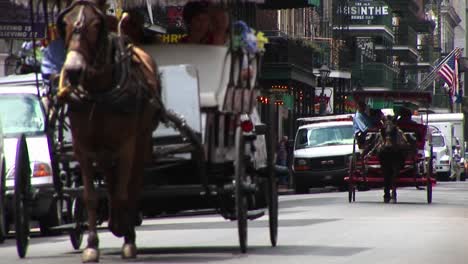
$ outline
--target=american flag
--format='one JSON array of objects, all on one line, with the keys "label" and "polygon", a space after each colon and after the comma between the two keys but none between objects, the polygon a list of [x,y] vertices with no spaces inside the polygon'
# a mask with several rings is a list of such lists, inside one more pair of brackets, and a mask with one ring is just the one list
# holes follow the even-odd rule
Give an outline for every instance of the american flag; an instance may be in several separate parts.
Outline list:
[{"label": "american flag", "polygon": [[452,53],[448,59],[445,62],[439,69],[438,73],[444,80],[449,87],[450,95],[453,95],[454,90],[458,92],[458,58],[461,52],[461,50],[456,50],[456,51]]}]

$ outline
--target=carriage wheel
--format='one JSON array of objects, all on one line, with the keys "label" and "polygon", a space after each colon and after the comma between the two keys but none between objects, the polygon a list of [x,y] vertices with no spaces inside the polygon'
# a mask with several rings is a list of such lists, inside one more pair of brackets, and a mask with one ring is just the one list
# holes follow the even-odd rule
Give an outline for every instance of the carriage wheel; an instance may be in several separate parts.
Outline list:
[{"label": "carriage wheel", "polygon": [[[355,200],[355,195],[356,187],[354,181],[354,172],[356,165],[356,159],[355,154],[354,152],[349,164],[348,177],[349,175],[348,184],[348,199],[349,203],[354,202]],[[354,149],[353,148],[353,153],[354,151]]]},{"label": "carriage wheel", "polygon": [[3,243],[5,239],[7,234],[6,223],[5,196],[6,191],[5,184],[6,182],[5,163],[3,160],[0,178],[0,243]]},{"label": "carriage wheel", "polygon": [[236,151],[235,162],[235,191],[236,213],[238,225],[238,231],[240,247],[242,253],[246,253],[247,249],[247,200],[246,193],[244,189],[245,179],[245,144],[244,140],[243,133],[240,127],[237,127],[236,131],[235,140]]},{"label": "carriage wheel", "polygon": [[81,198],[74,198],[70,204],[69,208],[68,208],[71,213],[71,222],[74,223],[73,227],[71,228],[69,232],[70,240],[74,249],[77,250],[81,247],[83,236],[83,232],[84,232],[83,228],[84,214],[83,202],[82,202]]},{"label": "carriage wheel", "polygon": [[428,179],[427,184],[427,203],[430,203],[428,204],[432,203],[432,183],[430,179]]},{"label": "carriage wheel", "polygon": [[31,173],[30,164],[27,145],[25,136],[24,134],[20,136],[17,145],[16,159],[15,166],[15,175],[14,198],[15,226],[17,250],[19,257],[24,258],[26,254],[28,245],[30,228],[29,224],[30,220],[29,204],[29,200],[31,196],[30,191],[31,182],[30,181]]},{"label": "carriage wheel", "polygon": [[268,187],[267,191],[268,199],[269,224],[270,238],[271,243],[274,248],[277,244],[278,222],[278,192],[277,179],[275,171],[275,167],[274,156],[276,149],[276,144],[277,140],[274,125],[274,119],[275,117],[272,111],[272,108],[270,108],[268,129],[266,135],[266,141],[268,144],[267,154],[268,170],[268,177],[267,181]]},{"label": "carriage wheel", "polygon": [[349,203],[355,202],[355,187],[351,184],[349,184],[348,189],[348,199]]},{"label": "carriage wheel", "polygon": [[431,145],[430,152],[429,161],[427,165],[428,167],[426,171],[426,176],[427,180],[426,184],[427,194],[427,200],[428,204],[432,203],[432,181],[431,181],[433,174],[433,154],[432,147]]}]

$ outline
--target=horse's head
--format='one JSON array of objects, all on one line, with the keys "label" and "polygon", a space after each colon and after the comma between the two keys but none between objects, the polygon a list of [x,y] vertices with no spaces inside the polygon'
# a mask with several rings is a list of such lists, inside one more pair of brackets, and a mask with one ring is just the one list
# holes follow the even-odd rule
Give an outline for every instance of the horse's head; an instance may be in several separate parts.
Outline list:
[{"label": "horse's head", "polygon": [[66,81],[73,86],[77,86],[82,81],[84,73],[88,70],[94,68],[99,68],[103,56],[101,55],[106,52],[108,30],[106,24],[106,18],[104,10],[106,0],[76,0],[59,15],[57,19],[57,25],[60,36],[64,39],[67,50],[67,54],[62,73]]},{"label": "horse's head", "polygon": [[383,140],[383,147],[386,148],[394,148],[399,144],[398,139],[399,141],[399,130],[394,119],[390,117],[387,117],[384,121],[383,126],[380,132]]}]

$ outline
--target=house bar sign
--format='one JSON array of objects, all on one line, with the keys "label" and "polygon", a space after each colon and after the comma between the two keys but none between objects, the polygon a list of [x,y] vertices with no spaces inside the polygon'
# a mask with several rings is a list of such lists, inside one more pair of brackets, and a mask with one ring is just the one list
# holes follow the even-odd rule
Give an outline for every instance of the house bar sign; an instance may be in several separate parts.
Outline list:
[{"label": "house bar sign", "polygon": [[370,0],[357,0],[353,1],[349,1],[349,6],[345,6],[339,7],[338,14],[343,14],[349,16],[351,20],[372,20],[378,16],[386,16],[390,14],[390,10],[388,6],[384,3],[380,1]]}]

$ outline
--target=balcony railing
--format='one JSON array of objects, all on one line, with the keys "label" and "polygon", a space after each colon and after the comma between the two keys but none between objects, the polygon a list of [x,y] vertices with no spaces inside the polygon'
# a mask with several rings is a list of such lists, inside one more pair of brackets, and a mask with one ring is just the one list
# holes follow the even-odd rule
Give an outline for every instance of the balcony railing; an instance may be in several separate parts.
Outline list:
[{"label": "balcony railing", "polygon": [[426,45],[418,45],[417,47],[419,55],[419,62],[426,62],[431,64],[436,60],[437,60],[439,56],[432,45],[424,44]]},{"label": "balcony railing", "polygon": [[329,65],[332,58],[331,52],[332,52],[331,39],[324,39],[316,38],[318,39],[304,38],[292,38],[280,31],[265,31],[265,35],[269,38],[270,43],[266,45],[266,51],[264,57],[264,62],[272,64],[277,63],[286,63],[295,65],[308,70],[312,70],[312,68],[317,68],[325,63]]},{"label": "balcony railing", "polygon": [[378,87],[392,89],[394,88],[393,84],[397,76],[397,72],[391,67],[383,63],[365,63],[363,64],[354,64],[352,67],[352,75],[354,80],[360,80],[362,87]]},{"label": "balcony railing", "polygon": [[393,30],[395,38],[395,45],[406,46],[416,49],[417,47],[417,32],[409,26],[407,25],[403,25],[401,26],[397,26],[393,27]]}]

